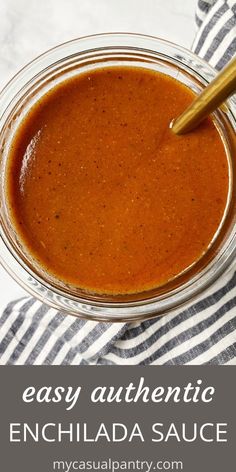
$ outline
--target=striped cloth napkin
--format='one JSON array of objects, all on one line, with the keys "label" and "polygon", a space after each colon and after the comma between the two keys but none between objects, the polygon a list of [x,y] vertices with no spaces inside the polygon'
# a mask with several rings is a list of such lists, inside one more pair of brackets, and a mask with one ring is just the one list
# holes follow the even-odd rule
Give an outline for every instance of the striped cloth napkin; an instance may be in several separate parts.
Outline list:
[{"label": "striped cloth napkin", "polygon": [[[157,364],[181,365],[186,364],[236,364],[236,272],[232,269],[223,277],[200,299],[187,309],[177,311],[168,315],[140,323],[122,324],[99,323],[75,319],[71,316],[65,316],[61,313],[44,305],[32,298],[26,298],[10,303],[0,318],[0,364],[56,364],[73,365],[132,364],[144,365]],[[236,52],[236,1],[212,0],[199,0],[196,16],[196,21],[199,28],[193,47],[194,51],[218,69],[222,68]]]}]

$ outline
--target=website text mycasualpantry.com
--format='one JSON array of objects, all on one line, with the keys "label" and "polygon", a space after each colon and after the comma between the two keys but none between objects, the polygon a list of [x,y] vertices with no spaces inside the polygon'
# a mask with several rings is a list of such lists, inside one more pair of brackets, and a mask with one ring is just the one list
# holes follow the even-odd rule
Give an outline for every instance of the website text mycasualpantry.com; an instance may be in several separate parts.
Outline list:
[{"label": "website text mycasualpantry.com", "polygon": [[122,471],[140,471],[144,472],[161,471],[179,471],[184,470],[184,463],[180,460],[170,460],[164,459],[155,461],[141,460],[114,460],[109,458],[105,460],[59,460],[53,461],[53,471],[70,472],[84,470],[84,471],[95,470],[111,472]]}]

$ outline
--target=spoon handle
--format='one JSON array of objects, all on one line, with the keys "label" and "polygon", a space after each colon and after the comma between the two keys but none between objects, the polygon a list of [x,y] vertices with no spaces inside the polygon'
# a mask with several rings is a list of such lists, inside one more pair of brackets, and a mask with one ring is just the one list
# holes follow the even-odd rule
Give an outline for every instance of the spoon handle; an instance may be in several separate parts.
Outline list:
[{"label": "spoon handle", "polygon": [[231,95],[236,91],[236,56],[200,94],[193,102],[178,118],[173,121],[171,128],[175,134],[183,134],[188,132],[195,128],[197,125],[220,105]]}]

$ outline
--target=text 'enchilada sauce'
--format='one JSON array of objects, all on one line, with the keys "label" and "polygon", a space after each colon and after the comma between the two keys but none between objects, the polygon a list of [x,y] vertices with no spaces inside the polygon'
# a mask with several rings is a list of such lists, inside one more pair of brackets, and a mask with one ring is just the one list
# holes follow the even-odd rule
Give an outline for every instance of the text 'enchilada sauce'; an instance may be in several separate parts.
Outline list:
[{"label": "text 'enchilada sauce'", "polygon": [[34,105],[17,130],[10,149],[7,179],[8,204],[15,228],[29,252],[49,273],[61,280],[81,288],[100,293],[132,293],[150,289],[162,285],[198,260],[207,249],[221,221],[226,204],[229,180],[227,158],[222,140],[211,119],[207,119],[194,131],[184,136],[176,137],[169,128],[170,121],[179,115],[194,98],[193,92],[175,80],[162,74],[142,68],[122,66],[99,69],[78,75],[56,86]]}]

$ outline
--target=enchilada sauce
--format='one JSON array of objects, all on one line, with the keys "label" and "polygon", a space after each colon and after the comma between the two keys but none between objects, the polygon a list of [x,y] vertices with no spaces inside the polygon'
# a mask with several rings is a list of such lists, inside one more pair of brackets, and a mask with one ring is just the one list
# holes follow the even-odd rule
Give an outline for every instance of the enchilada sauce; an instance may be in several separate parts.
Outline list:
[{"label": "enchilada sauce", "polygon": [[179,115],[194,98],[193,93],[175,80],[162,74],[142,68],[124,67],[103,68],[78,75],[56,86],[34,105],[19,127],[10,148],[7,181],[7,200],[14,226],[23,244],[31,255],[52,275],[65,282],[92,292],[121,294],[139,292],[162,285],[183,271],[199,259],[207,249],[221,221],[226,204],[229,180],[227,158],[222,140],[211,118],[204,121],[195,131],[177,138],[169,129],[170,120]]}]

